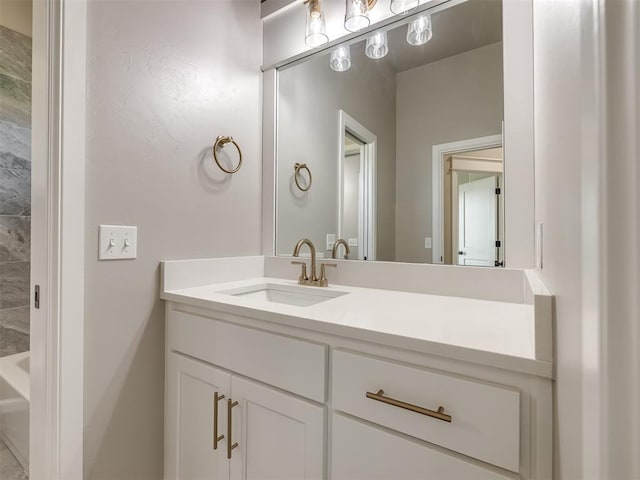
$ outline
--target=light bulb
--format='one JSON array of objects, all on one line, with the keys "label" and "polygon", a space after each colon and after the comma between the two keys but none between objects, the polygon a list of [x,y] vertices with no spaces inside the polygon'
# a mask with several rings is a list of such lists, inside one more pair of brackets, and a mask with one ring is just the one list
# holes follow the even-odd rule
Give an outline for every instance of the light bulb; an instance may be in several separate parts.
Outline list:
[{"label": "light bulb", "polygon": [[305,35],[305,42],[309,47],[314,48],[321,46],[329,41],[326,30],[324,15],[321,7],[320,0],[310,0],[306,18]]},{"label": "light bulb", "polygon": [[366,44],[365,53],[367,57],[374,59],[378,59],[382,58],[387,55],[388,51],[388,41],[386,32],[378,32],[373,35],[367,39]]},{"label": "light bulb", "polygon": [[406,40],[411,45],[417,46],[426,44],[432,37],[432,24],[430,15],[425,16],[421,16],[409,23]]},{"label": "light bulb", "polygon": [[369,9],[367,0],[346,0],[345,20],[344,25],[345,29],[351,32],[356,32],[370,25],[369,13]]},{"label": "light bulb", "polygon": [[330,66],[332,70],[339,72],[343,72],[348,70],[351,66],[350,47],[348,46],[338,46],[331,51],[330,62]]},{"label": "light bulb", "polygon": [[390,4],[390,9],[392,13],[397,14],[403,15],[408,13],[416,9],[420,5],[420,0],[392,0]]}]

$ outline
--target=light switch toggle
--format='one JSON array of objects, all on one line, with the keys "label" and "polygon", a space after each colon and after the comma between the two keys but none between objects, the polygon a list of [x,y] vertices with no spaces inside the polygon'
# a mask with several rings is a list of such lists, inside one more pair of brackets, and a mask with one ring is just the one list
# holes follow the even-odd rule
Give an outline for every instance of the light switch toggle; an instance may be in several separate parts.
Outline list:
[{"label": "light switch toggle", "polygon": [[137,227],[133,226],[100,225],[99,230],[99,260],[108,260],[135,259],[137,256]]}]

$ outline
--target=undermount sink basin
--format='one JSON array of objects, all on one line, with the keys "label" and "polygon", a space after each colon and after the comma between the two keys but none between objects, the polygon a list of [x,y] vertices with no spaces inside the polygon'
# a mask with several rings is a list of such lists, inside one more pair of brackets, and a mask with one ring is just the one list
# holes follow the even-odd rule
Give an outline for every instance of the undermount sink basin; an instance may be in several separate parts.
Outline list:
[{"label": "undermount sink basin", "polygon": [[302,287],[291,285],[284,285],[263,283],[234,289],[222,292],[229,295],[297,306],[309,306],[329,300],[349,293],[324,289],[321,287]]}]

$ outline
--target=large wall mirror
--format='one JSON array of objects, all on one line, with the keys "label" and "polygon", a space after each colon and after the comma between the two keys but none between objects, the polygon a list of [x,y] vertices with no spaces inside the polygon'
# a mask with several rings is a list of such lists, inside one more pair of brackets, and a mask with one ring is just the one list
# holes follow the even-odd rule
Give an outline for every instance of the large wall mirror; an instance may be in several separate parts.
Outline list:
[{"label": "large wall mirror", "polygon": [[503,73],[502,6],[501,0],[474,0],[455,4],[430,14],[429,9],[347,43],[338,45],[278,70],[277,119],[276,254],[289,256],[299,238],[310,238],[323,256],[349,259],[487,266],[503,266],[505,244],[504,231],[504,165],[510,161],[503,154]]}]

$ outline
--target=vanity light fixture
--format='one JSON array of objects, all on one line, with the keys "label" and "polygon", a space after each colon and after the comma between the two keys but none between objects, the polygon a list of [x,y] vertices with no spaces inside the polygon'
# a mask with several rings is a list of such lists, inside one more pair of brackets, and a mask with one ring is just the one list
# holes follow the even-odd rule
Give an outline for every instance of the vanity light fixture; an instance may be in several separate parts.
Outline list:
[{"label": "vanity light fixture", "polygon": [[347,71],[351,66],[350,46],[341,45],[334,48],[331,52],[330,61],[330,65],[331,69],[337,72],[342,72]]},{"label": "vanity light fixture", "polygon": [[409,13],[417,8],[420,4],[420,0],[392,0],[390,4],[390,8],[391,12],[397,15],[403,15]]},{"label": "vanity light fixture", "polygon": [[368,38],[366,42],[365,52],[366,56],[372,59],[380,59],[387,55],[389,49],[388,44],[387,32],[378,32]]},{"label": "vanity light fixture", "polygon": [[432,30],[431,15],[424,15],[410,22],[408,27],[406,40],[410,45],[417,46],[426,44],[432,37]]},{"label": "vanity light fixture", "polygon": [[[366,0],[346,0],[346,5],[344,27],[350,32],[356,32],[370,26],[369,12],[371,3]],[[372,6],[376,2],[371,2]]]},{"label": "vanity light fixture", "polygon": [[315,48],[327,43],[329,39],[326,33],[326,27],[324,15],[321,4],[321,0],[305,0],[304,2],[308,7],[306,18],[305,33],[305,43],[310,47]]}]

